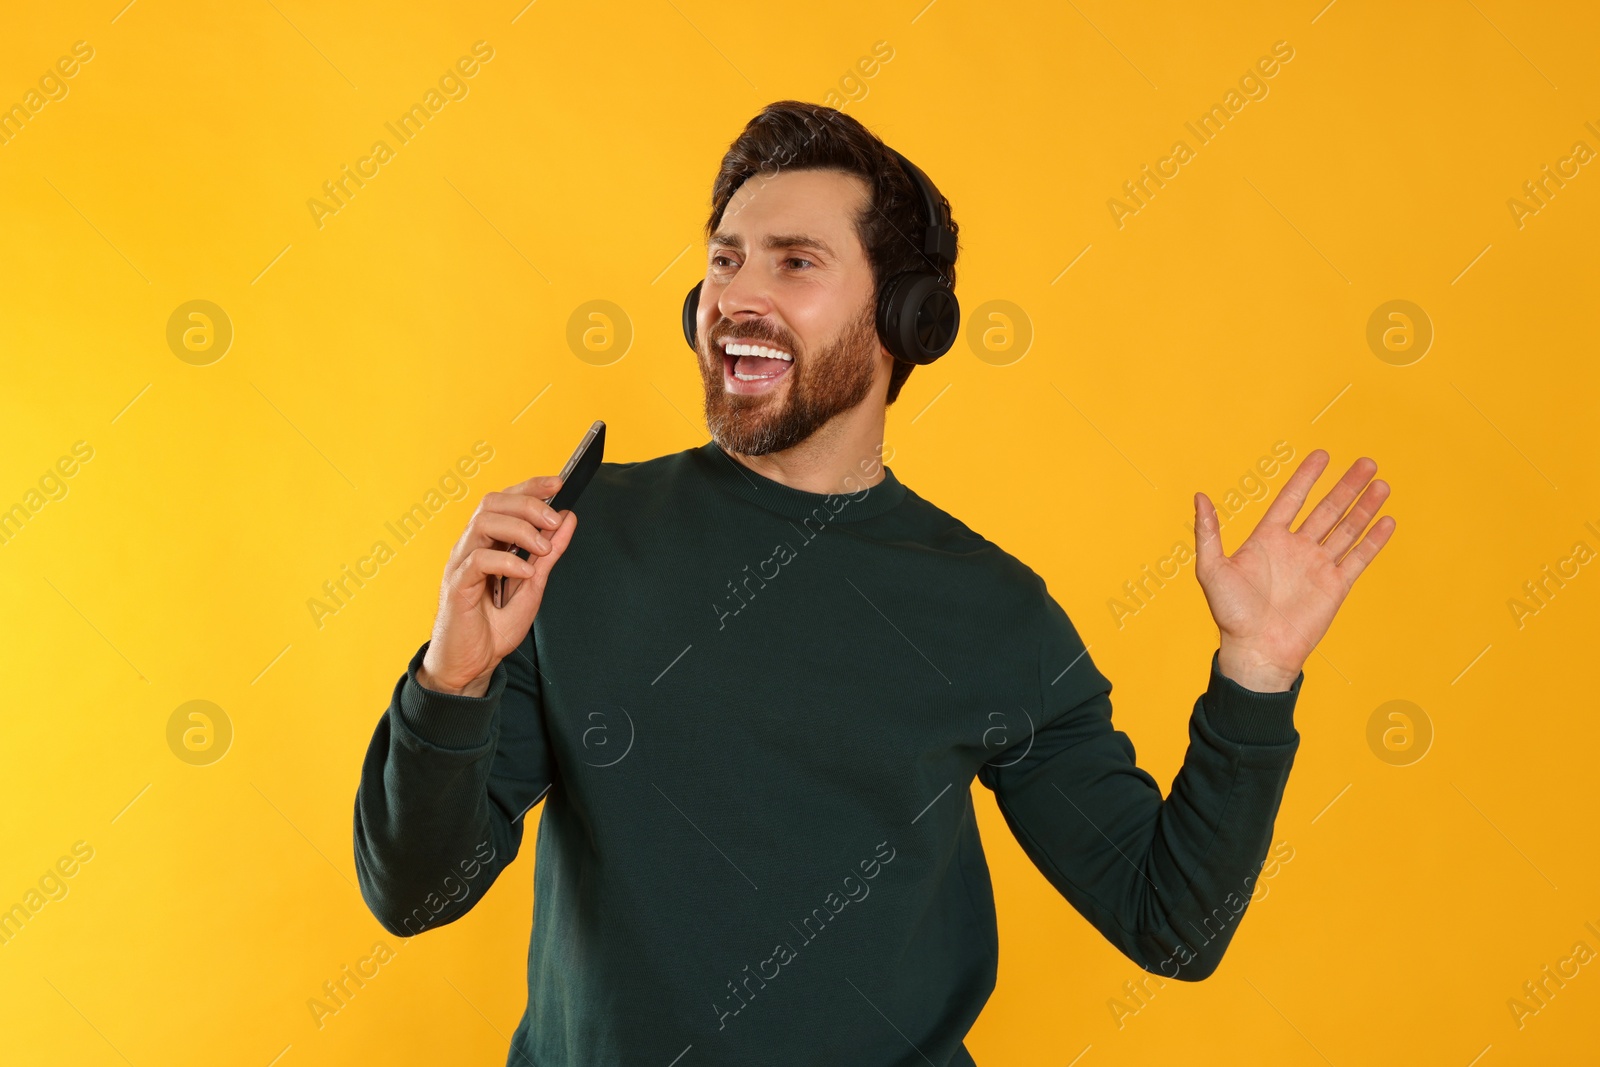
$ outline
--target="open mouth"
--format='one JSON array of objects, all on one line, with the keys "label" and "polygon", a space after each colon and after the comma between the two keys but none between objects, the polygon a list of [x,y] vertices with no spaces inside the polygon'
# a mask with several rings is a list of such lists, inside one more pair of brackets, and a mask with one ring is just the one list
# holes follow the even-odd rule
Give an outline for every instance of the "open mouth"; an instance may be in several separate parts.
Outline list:
[{"label": "open mouth", "polygon": [[786,351],[757,342],[729,338],[722,341],[725,389],[730,392],[745,394],[761,393],[771,389],[788,373],[793,364],[793,356]]}]

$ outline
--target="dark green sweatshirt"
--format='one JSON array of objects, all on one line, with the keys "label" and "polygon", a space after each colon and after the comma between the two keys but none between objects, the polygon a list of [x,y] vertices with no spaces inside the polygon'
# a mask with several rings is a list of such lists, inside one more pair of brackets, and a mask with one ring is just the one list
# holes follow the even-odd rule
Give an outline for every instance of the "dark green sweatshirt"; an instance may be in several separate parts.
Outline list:
[{"label": "dark green sweatshirt", "polygon": [[1035,572],[902,484],[886,465],[882,482],[846,496],[806,493],[749,471],[714,443],[641,462],[604,464],[577,506],[581,525],[552,575],[530,634],[497,668],[484,698],[437,694],[416,683],[426,644],[413,657],[371,739],[355,800],[354,849],[362,894],[384,928],[408,936],[461,918],[519,852],[528,814],[540,802],[526,1011],[512,1039],[508,1065],[972,1065],[962,1041],[995,986],[998,944],[991,885],[969,791],[975,777],[994,793],[1012,833],[1059,894],[1137,966],[1170,979],[1200,980],[1215,970],[1254,889],[1300,737],[1291,720],[1303,673],[1287,693],[1256,694],[1212,671],[1188,721],[1189,749],[1166,799],[1111,718],[1110,688],[1066,615]]}]

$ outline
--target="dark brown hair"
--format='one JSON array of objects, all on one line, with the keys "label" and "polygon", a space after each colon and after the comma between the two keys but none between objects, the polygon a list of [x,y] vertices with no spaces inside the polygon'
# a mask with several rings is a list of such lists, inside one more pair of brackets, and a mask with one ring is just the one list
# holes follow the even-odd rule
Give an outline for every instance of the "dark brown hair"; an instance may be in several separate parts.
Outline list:
[{"label": "dark brown hair", "polygon": [[[728,147],[713,186],[711,215],[706,225],[707,240],[714,234],[733,195],[746,180],[759,174],[775,174],[782,170],[834,169],[862,177],[870,190],[868,202],[856,219],[856,231],[869,258],[874,278],[874,299],[888,279],[902,271],[935,268],[920,250],[918,236],[930,220],[923,219],[923,200],[909,177],[884,142],[854,118],[830,107],[790,100],[769,103]],[[894,360],[886,400],[892,405],[915,364]],[[943,271],[953,287],[956,281],[953,263]],[[951,230],[958,230],[952,217]],[[948,211],[948,201],[939,197]]]}]

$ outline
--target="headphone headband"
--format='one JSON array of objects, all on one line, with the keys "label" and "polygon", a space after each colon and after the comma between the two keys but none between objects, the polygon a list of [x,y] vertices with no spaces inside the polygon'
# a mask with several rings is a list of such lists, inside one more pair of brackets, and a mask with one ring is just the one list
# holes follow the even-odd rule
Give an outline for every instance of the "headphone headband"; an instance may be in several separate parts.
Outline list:
[{"label": "headphone headband", "polygon": [[950,224],[950,219],[935,186],[923,171],[897,150],[885,145],[888,150],[898,160],[922,199],[926,220],[920,252],[934,258],[941,274],[956,261],[956,237]]}]

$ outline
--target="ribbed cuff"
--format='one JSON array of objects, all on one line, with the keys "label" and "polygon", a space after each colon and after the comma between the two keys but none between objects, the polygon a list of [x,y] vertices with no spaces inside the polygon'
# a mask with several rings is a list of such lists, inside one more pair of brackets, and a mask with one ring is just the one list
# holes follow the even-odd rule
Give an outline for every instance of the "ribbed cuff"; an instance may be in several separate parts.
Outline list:
[{"label": "ribbed cuff", "polygon": [[507,672],[503,662],[496,665],[488,691],[481,697],[447,694],[425,688],[417,680],[417,673],[432,640],[424,643],[411,659],[401,693],[400,708],[406,727],[425,741],[440,748],[469,749],[481,747],[490,741],[494,714],[507,681]]},{"label": "ribbed cuff", "polygon": [[1303,669],[1286,692],[1262,693],[1245,688],[1220,671],[1220,648],[1213,653],[1209,684],[1203,702],[1208,722],[1224,738],[1242,744],[1282,744],[1295,740],[1297,733],[1293,723],[1293,712],[1304,677]]}]

